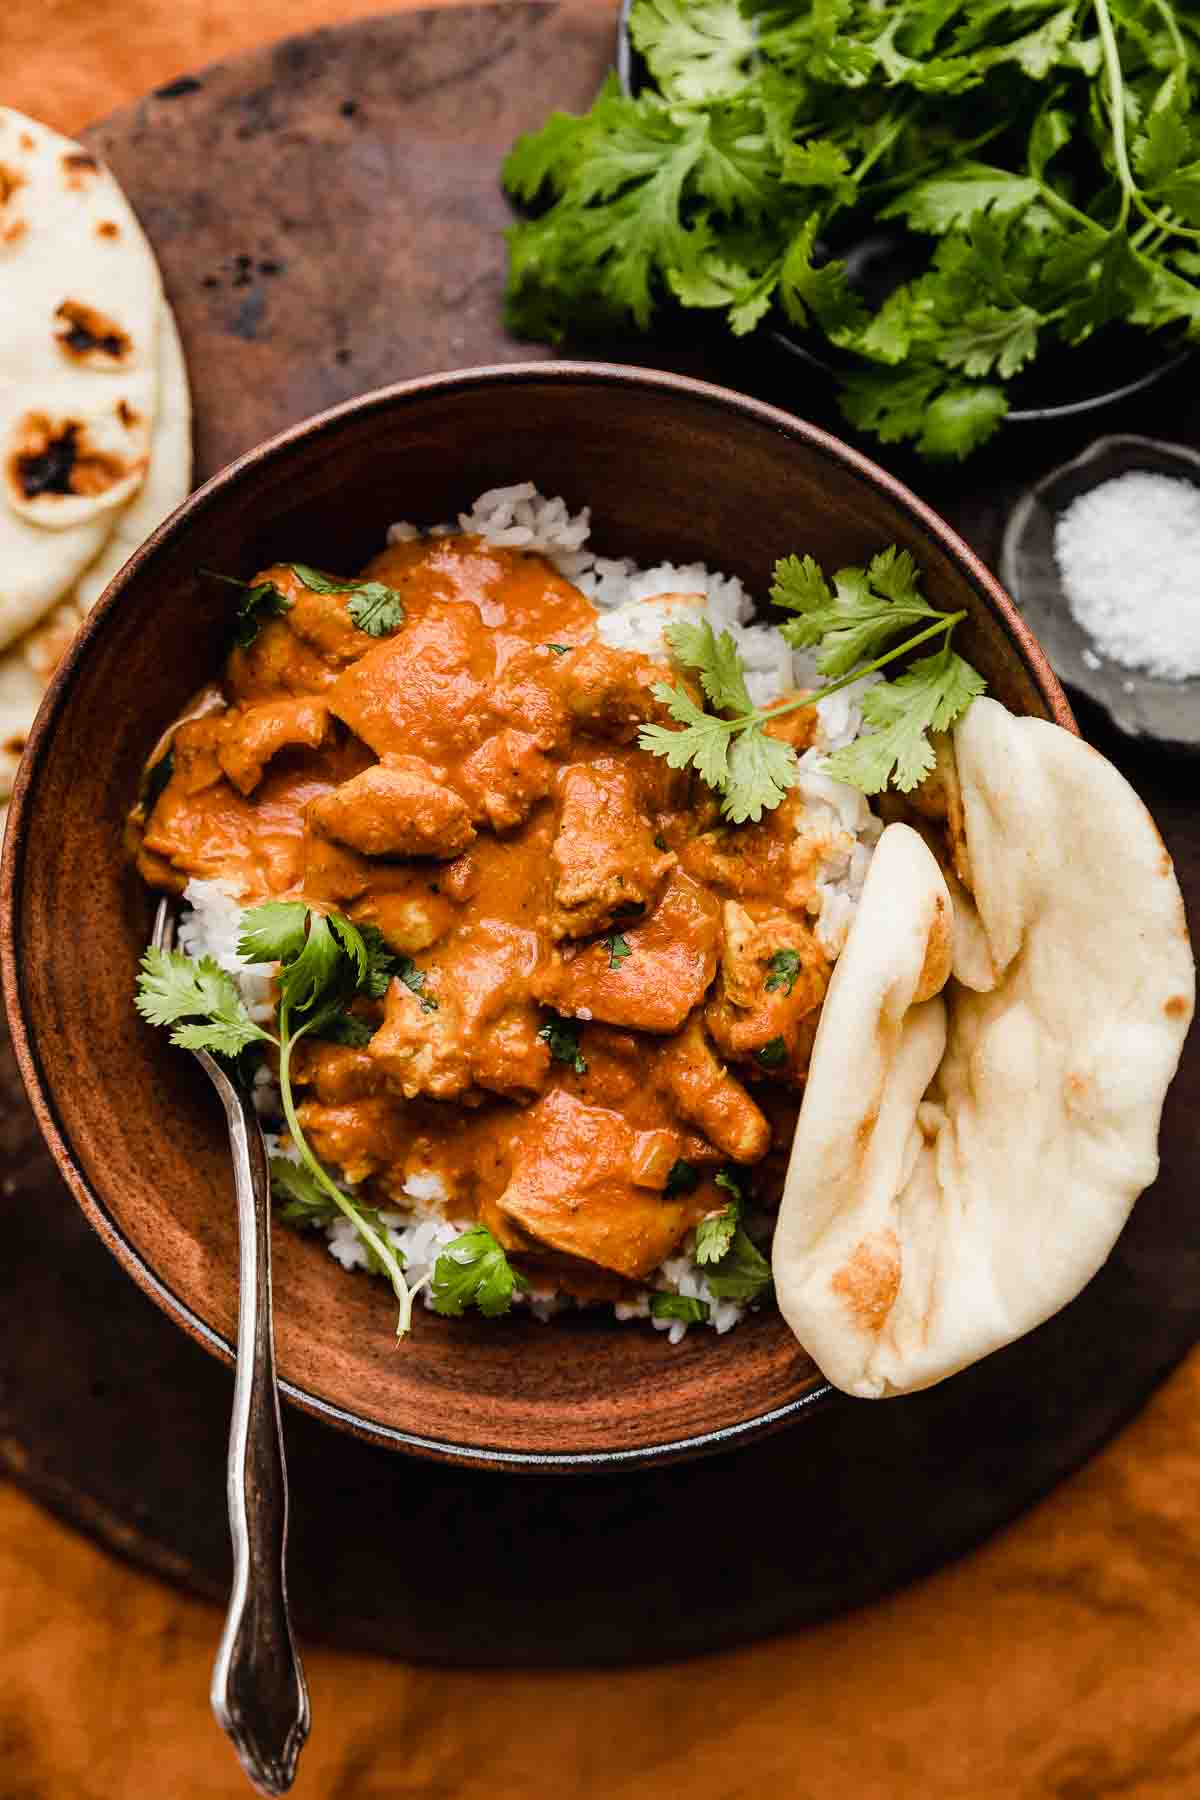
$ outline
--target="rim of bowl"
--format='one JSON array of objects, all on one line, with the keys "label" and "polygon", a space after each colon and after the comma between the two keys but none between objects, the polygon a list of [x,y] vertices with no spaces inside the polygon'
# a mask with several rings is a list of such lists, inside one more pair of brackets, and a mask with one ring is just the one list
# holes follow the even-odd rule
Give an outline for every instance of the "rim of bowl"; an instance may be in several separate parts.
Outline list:
[{"label": "rim of bowl", "polygon": [[[345,419],[381,413],[422,395],[532,382],[640,388],[738,413],[850,470],[908,512],[962,571],[984,605],[1003,626],[1056,723],[1078,734],[1069,704],[1040,647],[996,577],[958,534],[902,482],[831,433],[779,408],[721,386],[664,371],[601,362],[547,360],[486,365],[422,376],[371,391],[298,423],[244,453],[195,490],[130,557],[85,621],[48,687],[15,779],[0,872],[0,973],[19,1072],[43,1136],[80,1209],[124,1269],[169,1316],[215,1356],[232,1363],[236,1348],[166,1285],[116,1225],[73,1154],[26,1025],[21,963],[14,936],[20,909],[26,830],[39,762],[84,658],[129,585],[184,520],[191,522],[217,504],[244,472],[303,439],[335,431]],[[534,1472],[574,1472],[667,1461],[734,1447],[779,1428],[834,1396],[827,1382],[789,1402],[721,1428],[626,1450],[512,1451],[423,1436],[364,1418],[282,1378],[279,1391],[310,1413],[370,1441],[460,1465]]]},{"label": "rim of bowl", "polygon": [[[1003,426],[1061,421],[1098,411],[1143,392],[1196,355],[1197,345],[1187,342],[1170,350],[1148,369],[1110,389],[1069,401],[1009,409],[1002,422]],[[632,41],[630,22],[633,0],[622,0],[618,13],[614,65],[623,95],[634,97],[637,91],[637,66],[641,58]],[[838,367],[779,325],[767,325],[767,335],[776,349],[822,374],[832,384],[840,377]]]}]

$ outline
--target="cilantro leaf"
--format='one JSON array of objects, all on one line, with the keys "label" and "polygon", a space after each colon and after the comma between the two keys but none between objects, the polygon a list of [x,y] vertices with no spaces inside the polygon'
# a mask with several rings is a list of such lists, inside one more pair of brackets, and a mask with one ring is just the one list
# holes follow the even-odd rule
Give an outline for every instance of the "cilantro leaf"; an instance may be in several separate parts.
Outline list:
[{"label": "cilantro leaf", "polygon": [[676,661],[685,667],[699,670],[702,689],[716,709],[751,710],[752,705],[746,685],[741,657],[732,635],[726,630],[717,636],[707,620],[697,622],[684,620],[668,626],[664,634]]},{"label": "cilantro leaf", "polygon": [[381,638],[395,631],[404,620],[405,612],[398,595],[384,584],[372,582],[365,584],[351,596],[347,606],[348,613],[358,628],[373,638]]},{"label": "cilantro leaf", "polygon": [[279,1215],[284,1223],[324,1228],[340,1216],[340,1209],[318,1183],[308,1169],[282,1156],[272,1156],[269,1160],[272,1190],[277,1204],[281,1203]]},{"label": "cilantro leaf", "polygon": [[864,719],[873,729],[837,751],[827,761],[826,770],[834,779],[843,780],[869,794],[880,793],[890,780],[903,792],[912,791],[933,768],[935,757],[927,735],[931,731],[945,731],[985,687],[984,679],[962,659],[947,649],[913,663],[896,681],[881,683],[865,692],[862,703]]},{"label": "cilantro leaf", "polygon": [[764,985],[767,992],[776,991],[782,989],[788,998],[791,994],[802,968],[801,958],[794,949],[786,948],[774,951],[769,962],[769,972]]},{"label": "cilantro leaf", "polygon": [[706,1301],[678,1294],[658,1292],[651,1295],[650,1304],[651,1315],[655,1318],[683,1322],[687,1324],[708,1322],[709,1307]]},{"label": "cilantro leaf", "polygon": [[252,646],[262,626],[268,618],[282,616],[291,610],[293,603],[273,582],[267,581],[252,584],[213,570],[201,569],[200,573],[210,579],[217,580],[241,590],[243,595],[234,619],[233,644],[244,651]]},{"label": "cilantro leaf", "polygon": [[172,1027],[171,1042],[180,1047],[234,1057],[254,1041],[270,1041],[270,1035],[253,1022],[232,976],[222,970],[210,956],[196,962],[181,953],[151,947],[143,956],[135,1001],[138,1012],[149,1024]]},{"label": "cilantro leaf", "polygon": [[579,1047],[577,1029],[573,1021],[566,1020],[557,1014],[552,1014],[551,1020],[538,1031],[537,1037],[547,1043],[552,1059],[566,1063],[578,1076],[586,1074],[588,1065]]},{"label": "cilantro leaf", "polygon": [[752,726],[740,733],[731,746],[728,759],[728,776],[722,807],[722,814],[733,823],[758,822],[764,811],[774,810],[800,777],[795,751],[790,744],[765,734],[761,727]]},{"label": "cilantro leaf", "polygon": [[510,1310],[515,1285],[528,1285],[512,1267],[499,1243],[486,1227],[475,1226],[455,1239],[438,1257],[431,1286],[434,1309],[445,1316],[461,1316],[467,1306],[474,1306],[486,1317],[498,1316]]},{"label": "cilantro leaf", "polygon": [[755,1300],[771,1285],[771,1267],[739,1224],[733,1234],[729,1247],[718,1263],[707,1270],[706,1277],[710,1290],[717,1298],[745,1303]]},{"label": "cilantro leaf", "polygon": [[990,210],[999,213],[1017,212],[1032,205],[1040,196],[1039,184],[1031,177],[972,161],[966,161],[945,172],[915,183],[879,212],[882,219],[904,218],[914,230],[943,234],[968,223],[976,214]]},{"label": "cilantro leaf", "polygon": [[632,954],[632,949],[624,935],[620,933],[615,932],[600,940],[603,947],[607,949],[609,957],[609,970],[617,970],[623,961]]},{"label": "cilantro leaf", "polygon": [[419,967],[407,956],[402,955],[395,958],[394,974],[417,998],[422,1012],[438,1011],[439,1001],[431,994],[424,992],[427,972]]},{"label": "cilantro leaf", "polygon": [[289,566],[295,575],[312,591],[324,594],[348,594],[347,610],[351,619],[359,628],[372,637],[382,637],[397,629],[405,617],[405,609],[397,591],[382,582],[350,580],[327,574],[308,565],[294,563]]},{"label": "cilantro leaf", "polygon": [[668,1172],[664,1192],[668,1196],[691,1193],[699,1185],[700,1175],[695,1166],[683,1159],[677,1159]]},{"label": "cilantro leaf", "polygon": [[242,912],[237,947],[239,955],[253,962],[271,962],[294,958],[304,949],[308,909],[303,901],[287,902],[271,901]]},{"label": "cilantro leaf", "polygon": [[755,50],[755,28],[734,0],[645,0],[631,15],[630,28],[634,45],[645,58],[654,77],[668,97],[688,104],[732,96],[746,85],[748,68]]},{"label": "cilantro leaf", "polygon": [[703,1265],[719,1262],[730,1248],[741,1214],[741,1200],[736,1194],[722,1210],[710,1213],[698,1222],[695,1233],[694,1256],[697,1263]]},{"label": "cilantro leaf", "polygon": [[989,305],[974,310],[943,334],[939,352],[942,360],[972,377],[986,376],[994,369],[1004,379],[1011,377],[1036,354],[1040,313],[1028,304],[1005,308]]},{"label": "cilantro leaf", "polygon": [[672,717],[684,724],[683,731],[676,731],[667,726],[651,723],[640,728],[638,746],[665,759],[670,768],[682,769],[692,764],[704,781],[713,788],[724,789],[729,773],[729,735],[719,729],[713,730],[714,720],[699,707],[682,688],[666,683],[657,683],[652,690],[656,698],[667,704]]},{"label": "cilantro leaf", "polygon": [[174,771],[175,756],[173,742],[165,752],[147,773],[144,779],[142,802],[143,810],[147,820],[153,811],[161,795],[170,781]]},{"label": "cilantro leaf", "polygon": [[787,1061],[787,1047],[783,1036],[776,1036],[761,1046],[756,1053],[756,1059],[763,1068],[773,1069],[781,1066]]},{"label": "cilantro leaf", "polygon": [[342,1011],[312,1027],[309,1035],[350,1048],[363,1048],[371,1041],[376,1029],[369,1020],[356,1013]]},{"label": "cilantro leaf", "polygon": [[899,633],[942,616],[920,595],[918,571],[910,554],[893,546],[875,557],[867,570],[850,567],[836,573],[832,593],[812,558],[787,557],[777,562],[770,598],[774,604],[797,615],[782,626],[784,637],[798,649],[820,644],[817,662],[820,672],[831,677],[844,676],[859,663],[881,653]]},{"label": "cilantro leaf", "polygon": [[390,950],[379,928],[369,923],[359,924],[357,929],[364,948],[366,966],[360,989],[372,998],[381,999],[385,997],[392,978],[397,972],[400,958]]}]

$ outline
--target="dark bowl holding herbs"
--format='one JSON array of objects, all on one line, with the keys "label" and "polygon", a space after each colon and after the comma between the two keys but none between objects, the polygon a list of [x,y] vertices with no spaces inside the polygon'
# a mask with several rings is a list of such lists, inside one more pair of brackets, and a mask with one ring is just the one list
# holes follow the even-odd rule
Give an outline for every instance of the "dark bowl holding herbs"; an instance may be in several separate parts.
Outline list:
[{"label": "dark bowl holding herbs", "polygon": [[[643,564],[701,562],[736,575],[765,598],[777,557],[807,551],[827,570],[864,562],[892,543],[912,553],[931,605],[962,616],[954,643],[1009,709],[1074,724],[1045,659],[994,578],[932,511],[883,471],[824,432],[752,399],[676,377],[600,364],[515,365],[435,376],[368,395],[303,424],[244,457],[200,489],[127,564],[69,652],[36,723],[14,794],[3,868],[3,972],[17,1055],[41,1128],[81,1209],[139,1285],[206,1348],[228,1360],[237,1313],[237,1249],[227,1144],[215,1097],[193,1063],[138,1017],[132,1000],[157,898],[136,874],[125,840],[125,819],[154,744],[201,684],[220,671],[238,601],[201,569],[246,576],[281,559],[338,571],[362,568],[398,515],[429,524],[453,516],[483,489],[525,479],[592,511],[592,543]],[[678,1346],[647,1327],[581,1308],[540,1324],[526,1315],[445,1317],[415,1306],[411,1336],[396,1344],[394,1299],[385,1283],[345,1274],[311,1235],[274,1232],[276,1333],[284,1393],[320,1417],[379,1443],[482,1466],[574,1470],[727,1449],[803,1416],[830,1392],[767,1298],[729,1334],[692,1330]]]},{"label": "dark bowl holding herbs", "polygon": [[680,308],[721,320],[734,340],[766,333],[791,363],[836,386],[843,415],[856,429],[938,460],[965,458],[1007,421],[1030,423],[1085,414],[1143,390],[1189,357],[1200,334],[1200,141],[1190,96],[1200,76],[1200,42],[1193,10],[1160,0],[1003,0],[985,7],[906,0],[790,0],[780,7],[761,0],[625,0],[618,39],[618,76],[580,120],[558,113],[515,145],[503,172],[510,195],[533,212],[510,236],[509,325],[527,337],[578,342],[597,327],[670,330]]}]

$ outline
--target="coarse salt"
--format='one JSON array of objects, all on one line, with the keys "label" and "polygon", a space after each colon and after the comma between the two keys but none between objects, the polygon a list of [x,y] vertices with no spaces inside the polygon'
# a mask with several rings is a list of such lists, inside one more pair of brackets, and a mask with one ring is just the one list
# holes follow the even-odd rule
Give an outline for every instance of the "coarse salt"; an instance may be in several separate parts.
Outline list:
[{"label": "coarse salt", "polygon": [[1073,500],[1055,525],[1054,552],[1070,612],[1094,644],[1088,666],[1097,651],[1113,662],[1173,681],[1200,674],[1200,488],[1187,480],[1146,472],[1133,471],[1102,483]]}]

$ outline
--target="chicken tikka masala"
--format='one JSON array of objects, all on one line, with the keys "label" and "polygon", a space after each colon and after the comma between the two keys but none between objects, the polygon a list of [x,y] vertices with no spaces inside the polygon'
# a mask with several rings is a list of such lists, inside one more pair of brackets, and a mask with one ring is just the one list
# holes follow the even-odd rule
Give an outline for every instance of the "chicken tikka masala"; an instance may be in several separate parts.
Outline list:
[{"label": "chicken tikka masala", "polygon": [[[679,671],[596,637],[597,609],[544,558],[461,533],[393,544],[364,573],[400,600],[388,629],[372,628],[356,598],[376,590],[280,564],[255,579],[275,596],[250,641],[231,650],[221,680],[174,731],[169,779],[136,820],[138,867],[150,885],[180,894],[192,878],[221,881],[244,905],[290,897],[377,928],[399,968],[381,999],[357,999],[361,1042],[302,1041],[293,1068],[305,1136],[323,1162],[381,1204],[405,1206],[404,1183],[432,1173],[444,1183],[449,1217],[484,1224],[522,1272],[584,1301],[628,1297],[727,1196],[722,1170],[753,1171],[743,1190],[767,1208],[777,1201],[830,964],[814,930],[816,848],[796,829],[803,798],[794,793],[758,824],[726,825],[711,788],[636,747],[639,727],[669,717],[653,686]],[[811,740],[815,714],[802,707],[769,728],[800,748]]]}]

